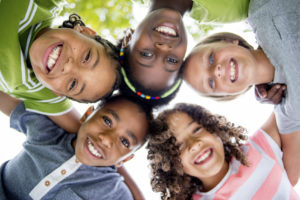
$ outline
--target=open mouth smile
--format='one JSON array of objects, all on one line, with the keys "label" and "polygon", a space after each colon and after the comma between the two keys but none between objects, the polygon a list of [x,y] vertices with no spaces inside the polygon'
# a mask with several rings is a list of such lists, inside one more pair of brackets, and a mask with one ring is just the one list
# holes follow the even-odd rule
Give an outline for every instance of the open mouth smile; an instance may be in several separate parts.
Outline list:
[{"label": "open mouth smile", "polygon": [[155,31],[163,35],[170,37],[178,37],[178,33],[177,29],[171,24],[169,23],[166,23],[162,24],[156,27],[154,30]]},{"label": "open mouth smile", "polygon": [[63,45],[61,43],[54,46],[52,46],[47,50],[44,63],[46,70],[47,73],[50,73],[54,68],[58,61],[62,51]]},{"label": "open mouth smile", "polygon": [[230,58],[229,67],[229,72],[230,80],[232,83],[236,81],[238,78],[238,65],[236,61],[232,58],[231,60]]},{"label": "open mouth smile", "polygon": [[213,150],[210,148],[206,150],[205,151],[200,153],[200,155],[198,155],[194,161],[194,164],[199,165],[203,164],[207,162],[211,159],[213,154]]},{"label": "open mouth smile", "polygon": [[90,153],[94,156],[98,158],[103,159],[103,155],[102,154],[95,146],[89,138],[87,138],[87,148],[89,152]]}]

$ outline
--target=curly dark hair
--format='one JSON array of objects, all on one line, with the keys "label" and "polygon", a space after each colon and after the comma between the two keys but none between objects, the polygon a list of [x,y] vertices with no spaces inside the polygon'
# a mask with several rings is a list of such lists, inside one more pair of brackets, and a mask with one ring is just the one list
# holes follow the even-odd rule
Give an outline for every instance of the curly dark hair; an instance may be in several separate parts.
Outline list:
[{"label": "curly dark hair", "polygon": [[[121,81],[120,71],[119,56],[120,49],[116,46],[114,44],[98,35],[95,35],[94,38],[96,41],[100,43],[104,47],[106,55],[117,61],[118,65],[116,71],[117,77],[114,85],[110,91],[102,97],[92,102],[88,101],[85,101],[85,103],[93,103],[110,97],[112,94],[114,90],[118,89]],[[62,25],[59,26],[59,28],[68,28],[72,29],[76,26],[85,26],[84,22],[82,21],[80,16],[78,14],[72,13],[74,14],[69,15],[69,19],[64,21],[63,21]],[[78,100],[68,97],[69,98],[75,101],[79,101]]]},{"label": "curly dark hair", "polygon": [[176,143],[176,139],[173,135],[171,130],[170,130],[166,121],[167,117],[172,113],[181,112],[188,114],[193,120],[202,126],[209,132],[218,136],[222,140],[224,148],[226,162],[230,163],[230,160],[234,157],[244,165],[248,165],[246,157],[240,147],[244,144],[247,139],[247,130],[240,126],[236,126],[232,123],[227,121],[225,117],[212,114],[204,108],[198,105],[182,103],[177,105],[172,109],[166,110],[159,114],[159,115],[155,120],[155,124],[152,130],[147,148],[149,150],[147,158],[150,162],[150,166],[152,170],[151,184],[154,191],[161,192],[161,199],[191,199],[193,193],[194,193],[198,190],[203,192],[203,185],[200,179],[191,176],[184,173],[180,158],[181,151],[180,153],[179,147]]}]

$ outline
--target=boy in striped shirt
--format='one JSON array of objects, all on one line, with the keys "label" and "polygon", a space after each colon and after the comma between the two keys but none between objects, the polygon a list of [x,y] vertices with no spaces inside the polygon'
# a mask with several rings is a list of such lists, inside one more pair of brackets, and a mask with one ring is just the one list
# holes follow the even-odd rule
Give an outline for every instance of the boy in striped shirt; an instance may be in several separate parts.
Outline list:
[{"label": "boy in striped shirt", "polygon": [[10,95],[23,101],[27,110],[38,113],[47,115],[56,123],[61,127],[70,132],[76,132],[79,127],[79,114],[72,106],[71,102],[66,97],[82,102],[95,102],[104,97],[109,96],[115,87],[116,81],[118,77],[118,71],[117,50],[111,43],[97,35],[92,29],[85,27],[83,23],[78,15],[71,15],[69,20],[63,24],[63,28],[55,29],[49,28],[52,22],[53,16],[57,9],[58,0],[43,1],[31,0],[2,0],[0,4],[0,26],[2,27],[0,35],[0,90]]}]

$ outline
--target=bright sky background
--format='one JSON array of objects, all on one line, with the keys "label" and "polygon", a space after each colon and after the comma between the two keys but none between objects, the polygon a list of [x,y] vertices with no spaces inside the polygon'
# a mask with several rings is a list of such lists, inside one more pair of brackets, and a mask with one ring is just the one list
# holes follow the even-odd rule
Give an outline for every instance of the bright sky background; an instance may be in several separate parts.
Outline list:
[{"label": "bright sky background", "polygon": [[[247,128],[250,135],[261,126],[266,120],[272,111],[273,107],[272,105],[261,104],[256,101],[254,97],[254,91],[252,89],[236,100],[228,102],[215,102],[206,98],[201,97],[192,89],[184,83],[183,84],[176,98],[172,101],[168,107],[172,107],[175,103],[184,102],[199,104],[207,108],[212,112],[226,116],[228,120],[236,124],[241,125]],[[160,199],[159,194],[152,192],[150,184],[150,171],[148,167],[148,162],[146,158],[147,151],[143,148],[137,152],[132,160],[125,164],[125,166],[142,190],[147,200],[153,200]],[[18,152],[22,150],[22,144],[25,139],[24,135],[9,128],[9,118],[1,113],[0,114],[0,125],[1,129],[0,138],[0,164],[14,157]],[[227,25],[216,31],[230,31],[239,34],[247,39],[254,46],[256,47],[254,35],[250,32],[242,32],[249,26],[244,22],[238,23]],[[134,12],[136,19],[143,19],[148,10],[145,8],[135,7]],[[77,107],[82,114],[88,106],[87,104],[81,104],[75,103],[76,109]],[[195,45],[195,41],[189,36],[189,40],[188,49]],[[185,16],[183,21],[187,24],[191,24],[191,19]],[[295,188],[300,196],[300,184],[299,182]]]}]

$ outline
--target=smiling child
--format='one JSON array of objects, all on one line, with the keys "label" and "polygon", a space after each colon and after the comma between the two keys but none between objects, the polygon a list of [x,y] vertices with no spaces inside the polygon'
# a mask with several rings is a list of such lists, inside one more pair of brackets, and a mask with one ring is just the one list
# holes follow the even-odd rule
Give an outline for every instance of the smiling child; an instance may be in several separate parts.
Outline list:
[{"label": "smiling child", "polygon": [[[149,125],[152,118],[151,109],[132,100],[122,96],[115,96],[111,98],[105,103],[100,104],[93,112],[83,116],[83,123],[77,134],[69,134],[55,124],[46,116],[31,112],[25,110],[24,104],[17,101],[12,100],[6,101],[6,99],[11,98],[4,93],[0,94],[1,101],[7,102],[8,106],[1,106],[2,111],[4,108],[6,114],[10,115],[11,127],[26,134],[26,140],[24,144],[24,150],[15,157],[1,166],[0,193],[0,199],[7,199],[21,200],[30,199],[87,199],[91,200],[96,199],[126,199],[141,198],[136,196],[136,188],[131,185],[130,179],[125,173],[125,178],[126,186],[116,167],[121,167],[122,164],[132,158],[135,151],[146,141]],[[121,168],[120,172],[123,176],[125,171]]]},{"label": "smiling child", "polygon": [[73,108],[71,103],[66,97],[82,102],[93,102],[110,95],[117,85],[119,63],[118,62],[118,51],[114,45],[99,36],[91,29],[85,26],[78,15],[71,15],[69,20],[65,21],[60,29],[50,27],[57,5],[60,1],[10,0],[3,0],[0,4],[0,18],[8,20],[1,20],[0,24],[2,28],[0,40],[1,45],[0,54],[0,90],[24,101],[26,109],[35,112],[47,115],[61,127],[70,132],[77,132],[79,125],[79,113]]},{"label": "smiling child", "polygon": [[299,199],[299,197],[292,187],[283,166],[280,138],[273,113],[266,123],[248,140],[245,129],[227,121],[224,117],[212,114],[200,106],[188,104],[178,104],[173,109],[162,111],[156,120],[157,122],[156,130],[151,137],[147,148],[149,149],[148,158],[151,162],[152,174],[151,184],[154,191],[161,192],[162,199],[225,199],[278,199],[282,200],[293,199]]}]

